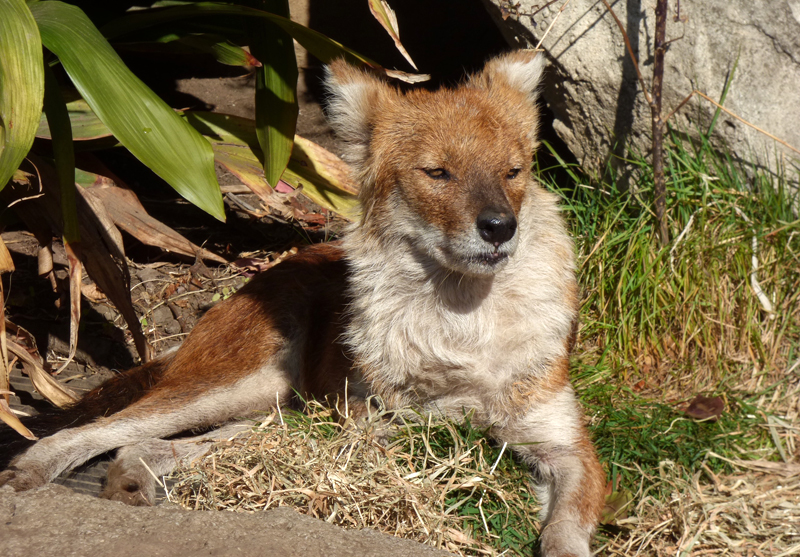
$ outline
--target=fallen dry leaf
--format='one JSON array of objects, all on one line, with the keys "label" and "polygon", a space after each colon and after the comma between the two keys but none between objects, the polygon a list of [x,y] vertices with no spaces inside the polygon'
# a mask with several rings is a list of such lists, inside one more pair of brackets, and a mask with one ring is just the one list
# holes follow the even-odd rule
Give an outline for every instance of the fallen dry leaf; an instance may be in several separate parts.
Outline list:
[{"label": "fallen dry leaf", "polygon": [[36,390],[44,397],[55,405],[62,408],[71,405],[79,399],[76,393],[53,378],[32,355],[28,352],[24,346],[18,344],[10,339],[6,338],[8,350],[16,355],[22,362],[25,373],[29,376]]},{"label": "fallen dry leaf", "polygon": [[27,439],[32,440],[36,440],[38,439],[19,419],[10,409],[7,402],[4,397],[9,395],[4,393],[2,398],[0,396],[0,420],[4,422],[21,435]]},{"label": "fallen dry leaf", "polygon": [[724,409],[724,400],[720,397],[706,397],[702,395],[697,395],[689,404],[685,410],[685,414],[690,417],[699,420],[716,420],[722,413]]},{"label": "fallen dry leaf", "polygon": [[0,273],[13,272],[15,269],[14,264],[8,249],[6,246],[4,241],[0,237]]},{"label": "fallen dry leaf", "polygon": [[387,77],[397,79],[406,83],[414,84],[431,80],[431,74],[416,74],[388,69],[383,70]]},{"label": "fallen dry leaf", "polygon": [[101,303],[107,301],[107,298],[103,292],[97,288],[97,285],[93,283],[86,284],[81,284],[81,294],[86,298],[93,303]]},{"label": "fallen dry leaf", "polygon": [[166,251],[192,257],[200,256],[204,259],[224,264],[225,259],[196,245],[171,228],[149,215],[134,192],[122,181],[94,157],[83,155],[80,159],[81,166],[85,169],[77,173],[82,190],[88,193],[102,204],[116,227],[126,232],[146,245],[157,247]]},{"label": "fallen dry leaf", "polygon": [[[7,392],[9,388],[9,378],[10,372],[8,362],[7,347],[5,341],[5,318],[0,321],[0,365],[2,368],[0,371],[0,390]],[[2,238],[0,236],[0,275],[14,270],[14,265],[9,252]],[[0,315],[5,315],[5,295],[2,281],[0,281]],[[8,401],[8,394],[3,394],[0,400]]]},{"label": "fallen dry leaf", "polygon": [[249,257],[245,258],[241,258],[231,263],[232,267],[239,269],[246,276],[251,276],[257,273],[262,272],[278,264],[288,258],[297,253],[298,248],[293,247],[270,260],[266,258],[255,258]]},{"label": "fallen dry leaf", "polygon": [[605,499],[605,504],[601,512],[600,524],[607,525],[614,525],[619,520],[627,517],[628,513],[628,509],[633,499],[633,495],[627,490],[614,491],[607,495]]},{"label": "fallen dry leaf", "polygon": [[78,334],[81,312],[81,300],[82,266],[80,256],[80,242],[67,242],[65,239],[64,244],[67,254],[69,265],[70,316],[69,352],[66,361],[53,373],[56,375],[60,374],[74,358],[76,352],[78,339]]}]

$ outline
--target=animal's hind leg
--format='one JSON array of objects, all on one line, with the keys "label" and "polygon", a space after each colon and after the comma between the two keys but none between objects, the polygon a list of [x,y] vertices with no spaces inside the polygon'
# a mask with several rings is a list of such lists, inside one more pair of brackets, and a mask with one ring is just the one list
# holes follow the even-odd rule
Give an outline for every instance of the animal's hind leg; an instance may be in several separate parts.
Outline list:
[{"label": "animal's hind leg", "polygon": [[291,394],[290,382],[287,374],[273,367],[268,367],[252,374],[230,386],[214,388],[188,396],[169,388],[158,388],[131,406],[107,418],[101,418],[81,427],[63,430],[39,441],[24,453],[12,461],[10,470],[0,473],[0,485],[8,484],[18,491],[40,486],[52,480],[63,471],[74,467],[98,455],[123,446],[132,445],[151,439],[168,437],[195,428],[227,422],[234,418],[245,416],[256,410],[265,410],[288,401]]},{"label": "animal's hind leg", "polygon": [[188,464],[208,452],[214,443],[224,440],[228,440],[238,435],[249,433],[253,427],[253,422],[238,422],[197,436],[180,438],[172,440],[152,439],[120,448],[116,457],[109,467],[106,485],[100,496],[107,499],[120,501],[133,506],[148,506],[154,504],[156,492],[156,479],[169,475],[177,466]]}]

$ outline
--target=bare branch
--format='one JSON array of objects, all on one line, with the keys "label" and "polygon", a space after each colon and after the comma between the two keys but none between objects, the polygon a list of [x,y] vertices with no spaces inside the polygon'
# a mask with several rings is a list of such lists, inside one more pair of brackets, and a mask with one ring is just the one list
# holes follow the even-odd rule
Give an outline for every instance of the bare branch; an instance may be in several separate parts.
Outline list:
[{"label": "bare branch", "polygon": [[643,77],[641,73],[628,36],[622,24],[609,4],[606,0],[602,0],[603,3],[608,11],[614,19],[621,32],[631,60],[634,66],[642,90],[646,100],[649,105],[652,105],[652,101]]},{"label": "bare branch", "polygon": [[669,240],[669,232],[666,221],[666,189],[663,165],[663,140],[665,128],[665,122],[662,118],[662,95],[664,71],[664,60],[666,48],[666,24],[668,8],[668,0],[658,0],[656,6],[656,16],[654,46],[654,59],[651,112],[652,118],[653,173],[654,181],[654,207],[656,214],[660,242],[662,246],[666,246]]}]

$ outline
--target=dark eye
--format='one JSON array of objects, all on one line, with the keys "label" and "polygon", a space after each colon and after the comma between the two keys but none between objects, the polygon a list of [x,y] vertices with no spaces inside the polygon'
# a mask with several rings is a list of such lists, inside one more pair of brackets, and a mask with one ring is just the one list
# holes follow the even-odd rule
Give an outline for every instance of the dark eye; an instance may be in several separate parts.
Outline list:
[{"label": "dark eye", "polygon": [[421,169],[431,178],[437,180],[446,180],[450,178],[450,175],[448,171],[442,168],[436,168],[434,169]]},{"label": "dark eye", "polygon": [[521,171],[521,169],[519,168],[514,168],[508,171],[506,178],[509,179],[513,179],[517,177]]}]

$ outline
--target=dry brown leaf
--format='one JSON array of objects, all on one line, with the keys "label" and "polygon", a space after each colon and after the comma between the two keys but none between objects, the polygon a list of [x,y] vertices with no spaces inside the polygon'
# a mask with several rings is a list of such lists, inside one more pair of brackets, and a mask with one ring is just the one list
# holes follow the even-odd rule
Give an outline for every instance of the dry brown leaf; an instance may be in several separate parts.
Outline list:
[{"label": "dry brown leaf", "polygon": [[37,256],[37,266],[38,264],[37,272],[40,277],[45,277],[53,271],[53,255],[51,243],[41,244],[40,245]]},{"label": "dry brown leaf", "polygon": [[13,336],[13,340],[20,346],[26,349],[29,355],[37,359],[38,363],[43,365],[43,361],[36,345],[35,337],[29,331],[7,319],[5,319],[3,324],[7,333]]},{"label": "dry brown leaf", "polygon": [[31,354],[27,351],[25,347],[6,337],[8,349],[22,361],[25,372],[28,374],[34,386],[39,393],[48,400],[55,405],[62,408],[70,405],[76,402],[79,398],[76,393],[53,378]]},{"label": "dry brown leaf", "polygon": [[92,283],[87,284],[81,284],[81,292],[82,296],[86,298],[93,303],[101,303],[107,301],[108,299],[102,291],[98,289],[96,284]]},{"label": "dry brown leaf", "polygon": [[[0,318],[0,368],[0,391],[2,391],[0,398],[0,408],[7,408],[8,405],[10,384],[10,370],[9,366],[5,330],[5,297],[2,280],[0,280]],[[0,238],[0,275],[14,270],[13,262],[4,241]],[[4,410],[0,418],[16,430],[25,435],[19,428],[22,424],[15,425],[13,418],[9,418],[6,414],[11,413]]]},{"label": "dry brown leaf", "polygon": [[391,78],[397,79],[406,83],[414,84],[431,80],[431,74],[416,74],[388,69],[384,69],[384,74]]},{"label": "dry brown leaf", "polygon": [[84,155],[80,161],[83,168],[89,169],[93,172],[83,172],[81,176],[88,181],[81,182],[83,192],[88,193],[94,206],[96,202],[101,203],[116,227],[121,229],[145,244],[190,257],[199,256],[203,259],[225,264],[225,259],[191,242],[180,234],[148,214],[136,195],[129,187],[95,158]]},{"label": "dry brown leaf", "polygon": [[724,400],[720,397],[706,397],[702,395],[697,395],[689,404],[684,412],[690,417],[699,420],[716,420],[722,413],[724,409]]},{"label": "dry brown leaf", "polygon": [[[131,331],[138,353],[144,362],[151,358],[151,349],[142,331],[130,297],[130,276],[125,257],[121,247],[121,236],[103,205],[95,200],[81,188],[77,188],[78,194],[76,201],[80,225],[81,257],[88,274],[119,310]],[[28,186],[10,183],[0,194],[4,201],[19,199],[26,200],[15,205],[16,212],[41,243],[49,236],[62,236],[61,223],[60,190],[53,167],[31,154],[25,164],[31,166],[41,180],[41,187],[48,195],[30,198],[31,188],[36,188],[38,184],[33,183]]]},{"label": "dry brown leaf", "polygon": [[82,266],[80,258],[80,242],[66,242],[65,240],[64,245],[66,251],[69,264],[70,315],[69,353],[67,359],[54,373],[56,375],[60,374],[69,364],[73,359],[76,353],[81,312],[81,298]]},{"label": "dry brown leaf", "polygon": [[[11,410],[4,397],[0,397],[0,419],[25,438],[31,440],[36,440],[38,439],[19,419]],[[2,396],[8,396],[5,392]]]},{"label": "dry brown leaf", "polygon": [[400,41],[398,24],[395,12],[392,10],[386,0],[368,0],[370,11],[377,21],[383,26],[394,42],[397,49],[416,71],[418,68]]},{"label": "dry brown leaf", "polygon": [[0,274],[9,272],[13,272],[15,269],[14,264],[8,249],[6,246],[4,241],[0,237]]}]

